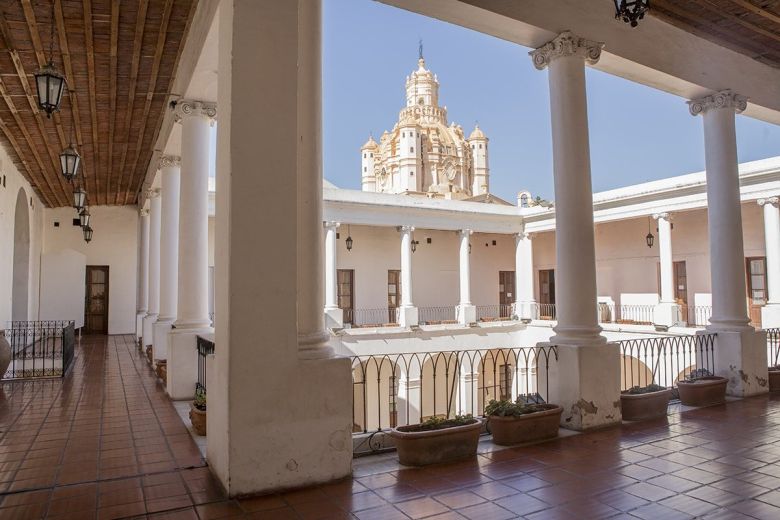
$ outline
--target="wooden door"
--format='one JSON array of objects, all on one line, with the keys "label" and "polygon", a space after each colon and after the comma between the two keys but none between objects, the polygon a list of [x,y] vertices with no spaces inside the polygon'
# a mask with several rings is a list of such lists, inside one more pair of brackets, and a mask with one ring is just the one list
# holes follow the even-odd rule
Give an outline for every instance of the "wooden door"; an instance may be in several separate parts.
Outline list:
[{"label": "wooden door", "polygon": [[539,270],[539,288],[540,318],[543,319],[555,319],[555,274],[554,269]]},{"label": "wooden door", "polygon": [[354,270],[350,269],[338,269],[337,274],[338,300],[338,307],[343,310],[344,323],[353,323],[354,295]]},{"label": "wooden door", "polygon": [[746,259],[746,275],[748,287],[748,302],[749,316],[752,322],[755,327],[761,327],[761,308],[767,303],[767,282],[766,261],[766,257],[751,257]]},{"label": "wooden door", "polygon": [[109,287],[109,266],[87,266],[86,271],[85,326],[85,332],[89,334],[108,334]]},{"label": "wooden door", "polygon": [[511,316],[511,308],[514,301],[515,281],[515,271],[499,271],[499,316],[503,318]]},{"label": "wooden door", "polygon": [[687,276],[686,261],[676,261],[673,265],[674,294],[676,303],[680,305],[682,322],[688,323],[688,311],[687,288]]},{"label": "wooden door", "polygon": [[389,318],[387,322],[396,323],[396,309],[400,306],[401,296],[401,274],[400,270],[388,270],[387,289],[387,301]]}]

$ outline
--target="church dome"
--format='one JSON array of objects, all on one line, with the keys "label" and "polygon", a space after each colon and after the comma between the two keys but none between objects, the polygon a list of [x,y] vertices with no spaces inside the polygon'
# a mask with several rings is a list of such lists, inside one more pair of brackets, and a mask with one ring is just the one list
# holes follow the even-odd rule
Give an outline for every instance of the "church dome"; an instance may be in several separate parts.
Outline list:
[{"label": "church dome", "polygon": [[477,124],[474,129],[470,135],[468,139],[470,140],[475,139],[486,139],[485,135],[482,131]]},{"label": "church dome", "polygon": [[373,136],[370,136],[368,140],[361,148],[361,150],[368,149],[373,149],[378,147],[378,143],[374,140]]}]

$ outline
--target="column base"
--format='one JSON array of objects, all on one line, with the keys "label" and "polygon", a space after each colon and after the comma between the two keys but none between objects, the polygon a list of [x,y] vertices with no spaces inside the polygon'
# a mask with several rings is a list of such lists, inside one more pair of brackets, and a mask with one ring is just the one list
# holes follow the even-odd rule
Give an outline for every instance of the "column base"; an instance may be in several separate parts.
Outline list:
[{"label": "column base", "polygon": [[146,315],[146,311],[139,311],[136,316],[136,333],[137,339],[142,338],[143,332],[143,320]]},{"label": "column base", "polygon": [[202,336],[214,340],[214,332],[213,328],[193,329],[176,329],[170,331],[168,335],[167,360],[167,380],[166,389],[169,396],[172,400],[179,400],[194,399],[195,387],[198,377],[198,365],[197,336]]},{"label": "column base", "polygon": [[[299,361],[282,380],[287,380],[288,386],[269,388],[269,393],[261,398],[267,400],[274,394],[284,406],[274,412],[260,409],[252,410],[238,404],[209,401],[209,413],[207,417],[210,443],[215,441],[215,450],[223,450],[219,446],[230,446],[221,463],[212,465],[213,470],[231,496],[265,493],[314,485],[338,480],[350,476],[352,461],[352,385],[350,360],[345,357]],[[211,413],[213,407],[229,406],[227,410]],[[243,409],[245,413],[231,411],[236,408]],[[219,458],[224,454],[213,455]]]},{"label": "column base", "polygon": [[682,324],[682,317],[681,308],[679,304],[668,302],[661,302],[654,307],[653,314],[653,324],[658,327],[667,328],[677,326]]},{"label": "column base", "polygon": [[168,337],[172,329],[174,318],[159,318],[153,325],[153,351],[153,360],[163,360],[167,359],[168,343]]},{"label": "column base", "polygon": [[525,301],[521,302],[515,302],[513,310],[514,315],[520,320],[527,323],[535,319],[538,319],[537,304],[535,301]]},{"label": "column base", "polygon": [[476,323],[477,319],[476,306],[469,304],[465,305],[458,305],[456,308],[456,313],[457,319],[459,324],[464,325],[470,325]]},{"label": "column base", "polygon": [[146,314],[143,319],[142,328],[142,347],[149,346],[153,344],[153,325],[157,320],[158,314]]},{"label": "column base", "polygon": [[[751,330],[749,331],[718,331],[715,337],[715,374],[729,379],[727,387],[727,395],[742,397],[763,394],[769,392],[766,336],[763,332]],[[702,334],[707,332],[698,332]]]},{"label": "column base", "polygon": [[[560,423],[563,428],[581,431],[620,423],[622,419],[620,404],[621,373],[620,368],[620,352],[618,343],[606,343],[596,346],[557,345],[558,357],[557,362],[551,355],[549,369],[550,393],[549,402],[564,407]],[[539,343],[539,347],[548,347],[556,343]],[[537,369],[541,375],[544,368],[540,366]]]},{"label": "column base", "polygon": [[780,328],[780,303],[771,303],[761,307],[761,326],[763,329],[776,328]]},{"label": "column base", "polygon": [[337,308],[326,308],[324,312],[325,316],[325,324],[327,328],[332,329],[339,329],[344,327],[343,309]]},{"label": "column base", "polygon": [[409,306],[407,307],[399,307],[397,310],[397,316],[400,327],[411,327],[419,325],[419,317],[418,308],[415,306]]}]

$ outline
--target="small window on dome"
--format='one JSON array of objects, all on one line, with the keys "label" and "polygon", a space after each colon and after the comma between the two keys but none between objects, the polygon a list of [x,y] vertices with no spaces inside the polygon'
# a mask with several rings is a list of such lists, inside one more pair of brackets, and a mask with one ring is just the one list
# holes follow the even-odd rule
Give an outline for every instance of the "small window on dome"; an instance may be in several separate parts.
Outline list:
[{"label": "small window on dome", "polygon": [[367,172],[367,167],[364,167],[364,170],[362,171]]},{"label": "small window on dome", "polygon": [[372,153],[370,153],[370,157],[373,158],[374,156],[374,154]]},{"label": "small window on dome", "polygon": [[483,147],[481,143],[479,145],[479,149],[482,149]]},{"label": "small window on dome", "polygon": [[424,100],[421,96],[418,100],[418,104],[420,104],[420,105],[424,104]]},{"label": "small window on dome", "polygon": [[364,160],[366,158],[366,154],[364,152],[363,156]]}]

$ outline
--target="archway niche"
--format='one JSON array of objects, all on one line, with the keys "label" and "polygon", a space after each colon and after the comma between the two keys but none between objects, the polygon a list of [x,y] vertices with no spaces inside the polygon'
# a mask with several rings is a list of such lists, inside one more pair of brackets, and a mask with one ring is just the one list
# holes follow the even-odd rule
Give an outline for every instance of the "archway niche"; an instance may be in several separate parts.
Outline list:
[{"label": "archway niche", "polygon": [[28,321],[30,258],[30,224],[29,209],[27,201],[27,196],[24,190],[20,188],[17,196],[14,221],[14,235],[12,293],[12,309],[11,320],[16,321]]}]

